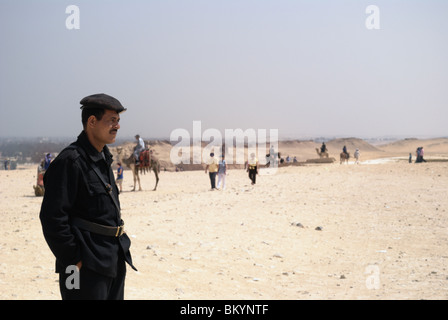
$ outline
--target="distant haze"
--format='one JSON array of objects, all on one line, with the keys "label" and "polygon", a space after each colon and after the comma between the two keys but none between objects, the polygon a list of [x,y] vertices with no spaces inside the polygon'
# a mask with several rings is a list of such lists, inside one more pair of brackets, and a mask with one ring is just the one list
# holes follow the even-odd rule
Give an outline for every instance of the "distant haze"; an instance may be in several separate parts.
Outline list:
[{"label": "distant haze", "polygon": [[[61,1],[23,1],[1,0],[0,5],[0,111],[0,137],[76,137],[81,130],[80,100],[90,94],[104,92],[117,98],[129,110],[122,114],[119,136],[132,138],[137,133],[146,138],[169,138],[172,131],[180,127],[192,132],[193,121],[201,121],[203,129],[278,129],[280,138],[353,136],[362,138],[383,136],[426,137],[448,136],[448,96],[446,92],[448,81],[448,1],[395,1],[227,0],[73,1],[79,10],[79,29],[66,27],[76,22],[72,12],[65,13],[69,3]],[[365,10],[372,3],[379,9],[376,16],[379,29],[368,29],[365,21],[373,17]]]}]

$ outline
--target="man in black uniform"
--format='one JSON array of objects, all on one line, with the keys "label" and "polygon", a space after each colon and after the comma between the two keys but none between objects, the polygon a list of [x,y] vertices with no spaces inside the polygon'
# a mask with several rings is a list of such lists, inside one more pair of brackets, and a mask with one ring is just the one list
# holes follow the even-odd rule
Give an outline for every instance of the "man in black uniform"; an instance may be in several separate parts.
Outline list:
[{"label": "man in black uniform", "polygon": [[[76,141],[62,151],[50,165],[44,176],[45,193],[40,212],[40,218],[45,239],[56,258],[56,271],[59,275],[59,283],[62,299],[123,299],[126,270],[125,261],[135,270],[131,258],[129,237],[124,233],[117,188],[111,166],[113,160],[107,145],[114,142],[119,128],[120,113],[126,110],[116,98],[103,94],[94,94],[81,100],[83,130]],[[77,275],[79,286],[69,284]]]}]

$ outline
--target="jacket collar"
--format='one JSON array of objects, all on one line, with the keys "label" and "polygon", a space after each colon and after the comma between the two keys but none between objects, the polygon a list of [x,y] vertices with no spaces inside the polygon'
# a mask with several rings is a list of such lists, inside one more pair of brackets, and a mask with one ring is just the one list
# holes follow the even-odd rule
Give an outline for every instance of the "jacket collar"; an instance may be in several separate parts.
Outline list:
[{"label": "jacket collar", "polygon": [[107,145],[105,145],[102,151],[103,151],[105,159],[103,157],[101,153],[97,151],[95,147],[91,144],[85,131],[84,130],[79,134],[78,138],[77,143],[84,149],[88,156],[93,162],[97,162],[101,160],[105,160],[108,165],[111,165],[113,161],[113,157]]}]

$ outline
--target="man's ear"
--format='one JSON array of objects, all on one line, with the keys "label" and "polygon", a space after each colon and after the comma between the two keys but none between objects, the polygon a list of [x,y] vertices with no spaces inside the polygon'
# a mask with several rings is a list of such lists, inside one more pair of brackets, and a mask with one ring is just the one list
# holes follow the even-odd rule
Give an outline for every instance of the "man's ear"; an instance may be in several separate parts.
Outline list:
[{"label": "man's ear", "polygon": [[93,115],[92,115],[88,118],[87,122],[87,126],[91,128],[95,127],[95,126],[97,122],[97,120],[95,116]]}]

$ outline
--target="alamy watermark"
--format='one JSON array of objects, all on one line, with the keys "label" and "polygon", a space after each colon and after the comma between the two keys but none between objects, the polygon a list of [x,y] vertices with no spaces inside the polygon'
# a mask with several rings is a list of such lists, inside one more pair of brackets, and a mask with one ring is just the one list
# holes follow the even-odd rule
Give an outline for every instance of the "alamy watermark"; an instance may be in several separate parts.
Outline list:
[{"label": "alamy watermark", "polygon": [[374,290],[380,289],[380,269],[378,265],[374,264],[369,264],[365,269],[365,274],[367,274],[366,281],[365,279],[365,284],[367,289],[376,289]]},{"label": "alamy watermark", "polygon": [[[212,128],[207,129],[202,132],[202,125],[201,121],[193,121],[192,135],[187,129],[179,128],[172,131],[170,137],[171,142],[177,142],[170,151],[170,160],[174,165],[185,164],[200,164],[205,163],[211,152],[218,156],[224,155],[227,164],[239,164],[244,165],[247,159],[247,155],[255,154],[258,159],[260,165],[265,165],[269,164],[269,168],[278,168],[278,129],[269,129],[269,136],[267,129],[257,129],[250,128],[245,130],[241,129],[224,129],[224,136],[220,130]],[[202,147],[204,143],[209,143],[204,147]]]},{"label": "alamy watermark", "polygon": [[380,28],[380,10],[378,6],[374,5],[370,5],[366,7],[365,13],[370,15],[366,18],[365,23],[365,25],[367,29],[371,30],[376,29],[374,30],[379,30]]},{"label": "alamy watermark", "polygon": [[65,25],[68,30],[72,30],[74,29],[79,30],[80,28],[80,11],[78,6],[74,5],[70,5],[66,7],[65,13],[70,15],[66,18],[65,23]]},{"label": "alamy watermark", "polygon": [[80,272],[79,268],[75,265],[68,265],[65,271],[66,274],[71,274],[66,278],[65,285],[68,290],[76,289],[80,289]]}]

